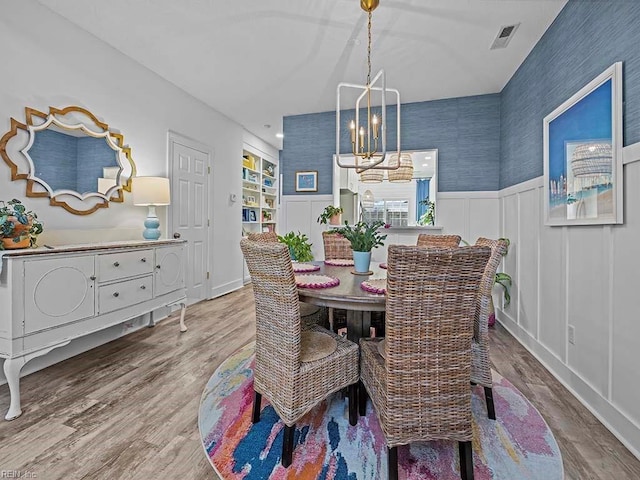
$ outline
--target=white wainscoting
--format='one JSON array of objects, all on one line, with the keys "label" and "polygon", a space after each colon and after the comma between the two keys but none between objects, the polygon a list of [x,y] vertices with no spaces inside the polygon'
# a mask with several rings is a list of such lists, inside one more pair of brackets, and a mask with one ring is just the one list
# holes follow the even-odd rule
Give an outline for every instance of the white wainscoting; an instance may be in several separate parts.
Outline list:
[{"label": "white wainscoting", "polygon": [[320,260],[324,259],[324,253],[322,236],[322,232],[328,229],[329,226],[317,223],[317,219],[323,211],[326,206],[333,204],[333,195],[282,195],[281,200],[280,221],[278,225],[278,234],[281,235],[291,231],[304,233],[308,236],[312,245],[312,252],[315,259]]},{"label": "white wainscoting", "polygon": [[[623,225],[554,227],[543,226],[543,181],[540,177],[500,191],[500,236],[511,239],[510,250],[501,267],[513,277],[512,304],[497,308],[498,319],[527,348],[640,459],[640,384],[637,380],[637,366],[640,362],[640,297],[638,293],[640,264],[640,255],[636,249],[640,236],[640,161],[640,150],[637,145],[625,148],[624,185],[625,208]],[[575,342],[569,343],[568,329],[571,324],[575,330]]]},{"label": "white wainscoting", "polygon": [[[442,227],[442,234],[459,234],[464,239],[472,243],[480,236],[491,238],[497,238],[499,230],[499,218],[497,213],[499,206],[499,192],[447,192],[437,194],[436,219],[437,225]],[[283,195],[281,203],[281,220],[278,226],[278,234],[283,234],[290,231],[299,231],[308,235],[313,245],[312,249],[315,259],[323,259],[322,231],[332,227],[317,223],[317,218],[326,206],[333,203],[333,195]],[[374,253],[374,260],[382,262],[383,249],[377,249]]]}]

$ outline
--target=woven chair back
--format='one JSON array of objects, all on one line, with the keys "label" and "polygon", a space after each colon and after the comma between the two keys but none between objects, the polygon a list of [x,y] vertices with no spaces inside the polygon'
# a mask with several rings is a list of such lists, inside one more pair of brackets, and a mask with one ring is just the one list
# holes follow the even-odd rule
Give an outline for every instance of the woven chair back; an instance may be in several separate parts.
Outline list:
[{"label": "woven chair back", "polygon": [[417,246],[424,247],[447,248],[451,248],[458,247],[461,239],[460,235],[445,235],[423,234],[419,234],[417,241]]},{"label": "woven chair back", "polygon": [[254,233],[251,232],[247,234],[247,238],[252,241],[260,242],[265,243],[271,243],[278,242],[278,237],[276,233],[271,231],[272,232]]},{"label": "woven chair back", "polygon": [[353,253],[350,241],[339,234],[325,231],[321,233],[323,237],[324,255],[325,260],[346,259],[353,259]]},{"label": "woven chair back", "polygon": [[261,383],[263,379],[281,376],[283,378],[288,377],[300,367],[300,341],[301,325],[298,294],[293,270],[287,246],[281,243],[252,241],[243,238],[240,243],[251,278],[255,301],[256,323],[255,381]]},{"label": "woven chair back", "polygon": [[495,275],[502,258],[507,253],[508,244],[506,240],[502,239],[495,240],[479,237],[474,245],[488,247],[491,249],[491,255],[484,272],[479,291],[476,307],[474,322],[474,339],[479,342],[488,335],[488,319],[490,312],[489,303],[490,305],[492,291],[495,281]]},{"label": "woven chair back", "polygon": [[471,440],[471,392],[470,388],[471,344],[476,300],[481,279],[491,252],[487,247],[469,247],[438,249],[413,246],[390,245],[388,251],[386,318],[386,360],[387,388],[385,434],[390,444],[437,438],[463,440]]}]

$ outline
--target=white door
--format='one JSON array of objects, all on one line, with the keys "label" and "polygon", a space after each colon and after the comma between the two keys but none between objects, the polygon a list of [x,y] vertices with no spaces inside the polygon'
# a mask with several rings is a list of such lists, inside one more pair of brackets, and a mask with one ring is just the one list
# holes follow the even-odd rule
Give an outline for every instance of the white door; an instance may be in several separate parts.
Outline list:
[{"label": "white door", "polygon": [[209,188],[210,154],[207,148],[195,142],[172,133],[169,137],[169,153],[171,176],[172,199],[171,204],[171,221],[172,230],[169,237],[179,235],[181,239],[188,240],[185,258],[185,280],[187,295],[187,302],[191,304],[209,297],[208,270],[209,209],[208,202]]}]

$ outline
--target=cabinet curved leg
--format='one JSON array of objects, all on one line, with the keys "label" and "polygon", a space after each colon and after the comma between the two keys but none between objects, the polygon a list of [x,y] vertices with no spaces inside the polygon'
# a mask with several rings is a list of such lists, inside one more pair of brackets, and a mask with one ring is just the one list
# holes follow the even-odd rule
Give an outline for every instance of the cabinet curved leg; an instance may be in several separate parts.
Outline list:
[{"label": "cabinet curved leg", "polygon": [[180,331],[182,332],[186,332],[187,328],[184,322],[186,311],[186,306],[187,306],[185,302],[181,302],[183,303],[180,303],[181,307],[180,320]]},{"label": "cabinet curved leg", "polygon": [[25,357],[13,358],[5,359],[3,368],[6,377],[10,392],[10,406],[4,420],[12,420],[19,417],[22,414],[20,396],[20,387],[19,382],[21,369],[26,363]]},{"label": "cabinet curved leg", "polygon": [[35,358],[47,354],[56,348],[62,347],[70,344],[70,339],[61,343],[18,357],[5,359],[3,367],[9,388],[10,392],[10,407],[5,416],[5,420],[12,420],[19,417],[22,413],[21,407],[20,390],[20,373],[22,368],[26,363]]}]

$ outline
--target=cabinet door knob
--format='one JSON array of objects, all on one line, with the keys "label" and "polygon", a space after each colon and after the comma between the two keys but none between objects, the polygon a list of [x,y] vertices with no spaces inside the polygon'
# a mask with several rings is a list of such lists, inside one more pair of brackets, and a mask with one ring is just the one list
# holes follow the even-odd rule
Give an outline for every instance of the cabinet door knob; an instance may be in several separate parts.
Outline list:
[{"label": "cabinet door knob", "polygon": [[181,234],[177,232],[176,231],[173,235],[174,240],[175,239],[177,239],[181,238]]},{"label": "cabinet door knob", "polygon": [[90,277],[90,281],[91,279],[92,281],[96,280],[96,276],[95,275],[91,275]]},{"label": "cabinet door knob", "polygon": [[161,269],[161,265],[156,265],[156,269]]},{"label": "cabinet door knob", "polygon": [[119,265],[119,261],[118,263],[117,261],[113,263],[114,267],[119,267],[120,263]]},{"label": "cabinet door knob", "polygon": [[143,291],[144,289],[145,291],[146,287],[145,285],[141,285],[140,287]]},{"label": "cabinet door knob", "polygon": [[119,292],[114,292],[113,295],[114,297],[118,297],[119,296]]},{"label": "cabinet door knob", "polygon": [[141,258],[141,262],[146,263],[147,259],[146,261],[146,257],[142,257],[144,258]]}]

